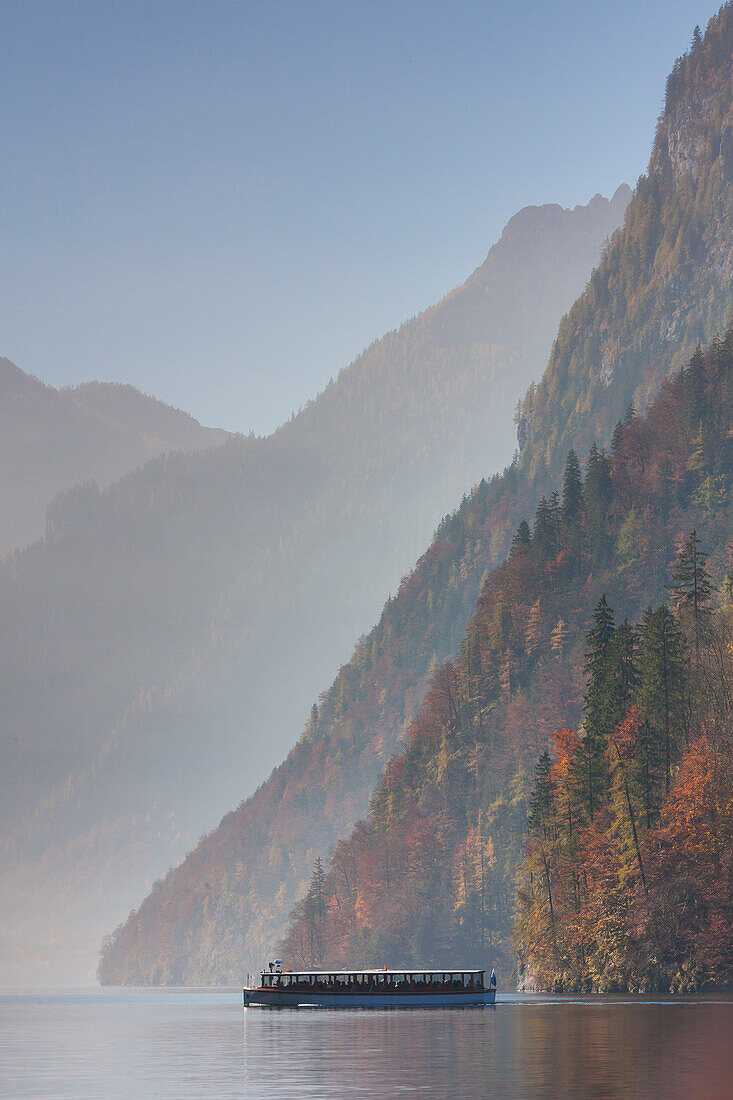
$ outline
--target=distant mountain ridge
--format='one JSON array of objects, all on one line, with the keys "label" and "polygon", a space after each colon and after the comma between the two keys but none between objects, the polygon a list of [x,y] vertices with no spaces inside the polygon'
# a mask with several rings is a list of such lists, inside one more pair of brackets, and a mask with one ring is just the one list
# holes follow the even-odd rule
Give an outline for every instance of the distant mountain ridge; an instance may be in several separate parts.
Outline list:
[{"label": "distant mountain ridge", "polygon": [[151,458],[172,450],[199,451],[224,441],[229,433],[222,430],[203,428],[194,418],[128,386],[91,382],[73,389],[56,389],[23,372],[8,359],[0,360],[0,556],[43,537],[46,506],[56,495],[76,485],[94,480],[102,488]]},{"label": "distant mountain ridge", "polygon": [[[104,491],[84,487],[59,496],[50,511],[49,539],[0,566],[0,613],[9,628],[0,643],[0,687],[12,700],[3,732],[7,760],[2,797],[6,879],[14,883],[13,905],[1,927],[5,961],[15,975],[28,954],[62,981],[64,951],[71,967],[95,965],[87,944],[127,911],[159,868],[177,860],[223,808],[253,790],[289,747],[318,688],[328,681],[431,535],[442,514],[485,473],[509,461],[515,446],[512,411],[527,382],[542,371],[559,318],[585,284],[606,239],[621,220],[628,195],[622,187],[612,201],[596,199],[589,210],[536,209],[530,230],[494,247],[466,287],[374,344],[298,414],[268,439],[237,437],[199,455],[174,452],[137,469]],[[468,327],[463,295],[476,298]],[[77,878],[89,884],[85,894],[69,886]]]},{"label": "distant mountain ridge", "polygon": [[647,173],[642,177],[627,209],[624,226],[615,233],[588,285],[562,321],[541,384],[531,387],[518,412],[520,456],[504,473],[483,484],[439,527],[435,540],[322,698],[298,745],[262,788],[234,812],[150,893],[105,947],[100,973],[105,982],[237,982],[244,960],[253,965],[285,934],[290,907],[307,889],[310,863],[346,836],[345,824],[365,814],[375,779],[398,745],[426,690],[431,668],[457,653],[484,574],[505,558],[519,522],[533,514],[543,493],[555,491],[571,446],[585,456],[592,443],[605,444],[632,401],[642,410],[670,372],[687,364],[698,342],[709,342],[724,329],[733,309],[729,263],[733,254],[733,191],[729,160],[732,96],[733,12],[729,3],[711,21],[704,40],[674,66]]},{"label": "distant mountain ridge", "polygon": [[69,395],[80,407],[90,410],[105,420],[129,431],[133,431],[153,442],[164,444],[167,450],[193,451],[205,449],[202,445],[210,446],[225,442],[232,433],[224,429],[204,427],[190,414],[143,393],[130,384],[92,381],[72,387],[64,388],[59,392]]}]

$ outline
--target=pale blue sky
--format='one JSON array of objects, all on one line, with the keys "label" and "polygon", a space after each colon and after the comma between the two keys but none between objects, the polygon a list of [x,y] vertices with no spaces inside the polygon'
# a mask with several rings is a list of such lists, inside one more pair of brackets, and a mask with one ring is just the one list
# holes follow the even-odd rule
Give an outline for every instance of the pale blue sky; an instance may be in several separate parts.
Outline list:
[{"label": "pale blue sky", "polygon": [[0,7],[0,352],[55,386],[92,378],[127,381],[191,412],[208,425],[267,432],[316,392],[371,340],[435,300],[471,273],[518,207],[552,201],[571,206],[637,178],[645,168],[667,73],[714,8],[697,0],[546,2],[255,2],[4,2]]}]

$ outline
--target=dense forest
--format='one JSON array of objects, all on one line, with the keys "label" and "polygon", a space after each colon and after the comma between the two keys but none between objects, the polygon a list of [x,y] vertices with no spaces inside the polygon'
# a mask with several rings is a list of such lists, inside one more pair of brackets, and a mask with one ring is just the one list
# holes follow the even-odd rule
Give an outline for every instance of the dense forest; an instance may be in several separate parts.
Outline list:
[{"label": "dense forest", "polygon": [[[727,5],[676,67],[674,86],[659,124],[649,167],[627,209],[625,225],[614,235],[588,287],[562,323],[545,377],[517,411],[520,457],[503,475],[482,483],[441,526],[431,547],[386,606],[378,624],[356,647],[354,655],[316,706],[297,746],[261,789],[234,812],[156,887],[105,946],[100,967],[103,982],[238,981],[245,959],[255,964],[285,930],[288,908],[308,888],[309,864],[329,850],[363,811],[381,769],[406,731],[424,693],[429,671],[457,652],[484,573],[504,558],[519,520],[533,511],[543,493],[549,498],[562,474],[564,459],[576,438],[586,451],[594,440],[608,445],[614,423],[636,396],[640,412],[665,376],[688,360],[698,340],[708,342],[730,312],[733,241],[726,121],[732,109],[730,85],[733,21]],[[546,666],[548,700],[558,701],[521,755],[525,784],[501,803],[501,812],[523,821],[535,754],[552,729],[578,725],[581,716],[582,680],[580,672],[571,699],[561,700],[554,680],[558,665]],[[669,247],[674,225],[682,246],[689,226],[698,226],[702,210],[704,225],[693,250],[684,256]],[[570,620],[559,613],[552,625],[556,645],[564,653]],[[619,614],[641,614],[641,610],[614,601]],[[509,707],[510,714],[527,705],[521,694]],[[513,656],[507,659],[507,683],[513,684]],[[508,869],[522,853],[503,854]],[[499,858],[493,875],[508,874]],[[652,600],[664,597],[662,580]],[[530,610],[534,619],[550,611]]]},{"label": "dense forest", "polygon": [[561,487],[540,499],[533,523],[519,523],[508,560],[486,578],[456,659],[435,670],[423,707],[409,728],[407,749],[388,764],[365,821],[336,846],[327,871],[319,859],[281,950],[298,965],[405,965],[459,959],[463,964],[499,961],[510,972],[516,946],[531,983],[561,989],[703,988],[729,979],[733,944],[733,758],[730,741],[732,612],[729,580],[733,459],[733,329],[666,383],[643,419],[630,408],[613,431],[609,452],[591,447],[583,474],[574,450],[568,456]]},{"label": "dense forest", "polygon": [[587,639],[584,719],[579,731],[565,729],[553,732],[553,747],[539,758],[529,814],[530,841],[519,871],[517,945],[527,983],[557,991],[661,989],[682,992],[729,985],[733,979],[733,668],[733,610],[728,576],[718,591],[712,586],[697,531],[693,531],[679,555],[670,586],[672,606],[647,607],[639,624],[617,623],[604,597],[599,601]]}]

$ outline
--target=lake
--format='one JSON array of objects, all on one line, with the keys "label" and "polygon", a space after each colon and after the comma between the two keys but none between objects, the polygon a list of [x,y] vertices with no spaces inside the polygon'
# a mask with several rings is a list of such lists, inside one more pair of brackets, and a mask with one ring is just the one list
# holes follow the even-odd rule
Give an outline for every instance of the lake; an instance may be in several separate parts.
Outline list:
[{"label": "lake", "polygon": [[0,994],[0,1096],[4,1098],[51,1098],[61,1100],[144,1100],[198,1098],[202,1100],[316,1098],[425,1097],[438,1098],[606,1097],[733,1098],[733,996],[563,998],[501,994],[495,1008],[430,1010],[242,1010],[240,990],[110,990],[75,992]]}]

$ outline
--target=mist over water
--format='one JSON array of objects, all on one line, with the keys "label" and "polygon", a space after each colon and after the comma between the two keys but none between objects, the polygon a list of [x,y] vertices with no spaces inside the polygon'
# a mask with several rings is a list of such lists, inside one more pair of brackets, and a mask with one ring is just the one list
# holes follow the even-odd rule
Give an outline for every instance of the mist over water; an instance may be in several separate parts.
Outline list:
[{"label": "mist over water", "polygon": [[166,989],[0,995],[0,1097],[136,1100],[261,1098],[426,1096],[433,1097],[627,1097],[646,1096],[720,1098],[731,1094],[733,996],[674,998],[559,998],[503,995],[494,1009],[379,1011],[243,1010],[240,991]]}]

